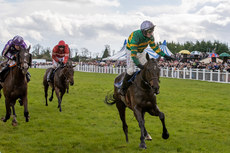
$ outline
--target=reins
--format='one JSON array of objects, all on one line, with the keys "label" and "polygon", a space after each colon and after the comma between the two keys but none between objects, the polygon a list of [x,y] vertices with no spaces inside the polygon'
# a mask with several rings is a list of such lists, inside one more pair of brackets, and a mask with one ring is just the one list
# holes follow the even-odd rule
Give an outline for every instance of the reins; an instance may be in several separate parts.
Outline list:
[{"label": "reins", "polygon": [[[143,78],[143,74],[141,74],[140,72],[141,77],[140,75],[141,82],[142,82],[151,90],[153,90],[153,88],[150,83],[150,81],[155,80],[153,79],[158,79],[158,77],[153,77],[148,81],[147,81]],[[133,81],[131,82],[134,84],[139,88],[143,90],[146,90],[143,88],[138,86],[137,82]],[[143,69],[142,72],[143,73]]]}]

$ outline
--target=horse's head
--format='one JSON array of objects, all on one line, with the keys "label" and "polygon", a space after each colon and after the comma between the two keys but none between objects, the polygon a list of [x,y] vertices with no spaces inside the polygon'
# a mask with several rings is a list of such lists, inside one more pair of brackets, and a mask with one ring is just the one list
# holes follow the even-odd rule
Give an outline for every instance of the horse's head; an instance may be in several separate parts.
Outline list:
[{"label": "horse's head", "polygon": [[20,49],[16,57],[16,61],[18,68],[20,68],[21,69],[23,74],[26,74],[28,69],[29,69],[29,66],[31,66],[32,60],[32,56],[29,52],[31,46],[28,47],[30,48],[24,49],[25,48],[20,48]]},{"label": "horse's head", "polygon": [[62,72],[64,76],[65,76],[67,80],[70,84],[70,85],[74,85],[74,69],[72,69],[76,66],[73,66],[71,61],[69,61],[69,63],[68,61],[64,67],[63,71]]},{"label": "horse's head", "polygon": [[159,59],[160,61],[160,57],[156,60],[154,59],[150,59],[148,53],[146,55],[147,62],[144,67],[144,71],[143,69],[144,74],[143,78],[145,82],[145,84],[146,84],[151,88],[152,88],[155,94],[159,94],[159,90],[160,86],[159,85],[160,79],[159,81],[160,73],[160,69],[158,65]]}]

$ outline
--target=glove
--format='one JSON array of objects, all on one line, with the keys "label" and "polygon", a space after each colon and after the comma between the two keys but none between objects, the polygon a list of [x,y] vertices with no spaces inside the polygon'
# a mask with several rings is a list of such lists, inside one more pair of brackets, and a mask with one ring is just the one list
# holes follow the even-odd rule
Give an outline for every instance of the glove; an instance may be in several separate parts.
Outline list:
[{"label": "glove", "polygon": [[144,69],[144,66],[141,64],[136,65],[142,70]]},{"label": "glove", "polygon": [[174,58],[170,56],[166,55],[163,57],[167,60],[174,60]]},{"label": "glove", "polygon": [[13,55],[12,60],[16,61],[16,56],[14,56]]}]

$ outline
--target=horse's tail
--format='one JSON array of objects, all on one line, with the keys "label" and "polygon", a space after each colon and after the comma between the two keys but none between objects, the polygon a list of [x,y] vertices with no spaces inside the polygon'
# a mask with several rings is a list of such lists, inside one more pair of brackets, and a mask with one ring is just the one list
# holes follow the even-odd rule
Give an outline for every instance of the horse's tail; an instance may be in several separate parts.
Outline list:
[{"label": "horse's tail", "polygon": [[116,101],[114,97],[114,94],[110,91],[106,93],[108,94],[105,96],[105,98],[104,102],[108,105],[112,105],[116,103]]}]

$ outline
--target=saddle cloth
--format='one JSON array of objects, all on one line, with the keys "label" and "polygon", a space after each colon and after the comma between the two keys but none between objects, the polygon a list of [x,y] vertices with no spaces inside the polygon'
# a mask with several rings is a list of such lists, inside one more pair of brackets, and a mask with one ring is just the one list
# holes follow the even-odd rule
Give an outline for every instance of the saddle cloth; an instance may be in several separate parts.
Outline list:
[{"label": "saddle cloth", "polygon": [[[128,81],[131,85],[134,80],[135,80],[136,76],[141,72],[139,71],[135,71],[137,72],[133,73],[131,77]],[[117,87],[119,90],[122,86],[124,77],[120,82],[114,83],[115,87]]]}]

